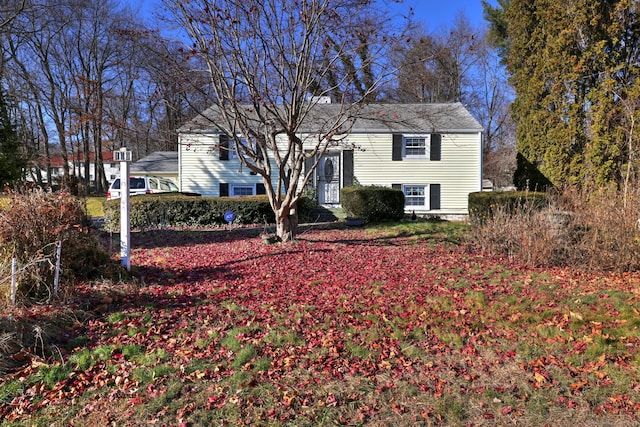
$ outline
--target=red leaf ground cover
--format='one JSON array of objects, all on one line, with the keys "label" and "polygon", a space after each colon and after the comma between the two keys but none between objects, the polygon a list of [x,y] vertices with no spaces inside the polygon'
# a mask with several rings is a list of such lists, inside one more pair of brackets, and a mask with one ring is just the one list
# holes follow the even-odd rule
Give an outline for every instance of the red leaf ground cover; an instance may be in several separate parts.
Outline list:
[{"label": "red leaf ground cover", "polygon": [[560,425],[577,421],[623,425],[640,422],[640,385],[637,350],[640,342],[638,311],[638,275],[597,275],[565,270],[533,270],[489,256],[466,245],[456,245],[425,231],[408,235],[398,230],[331,229],[304,231],[293,244],[266,245],[253,234],[216,231],[151,231],[134,235],[132,262],[142,281],[137,290],[111,304],[111,315],[94,318],[79,333],[86,337],[86,345],[71,352],[90,354],[93,362],[84,366],[68,361],[69,375],[48,387],[41,375],[37,381],[23,372],[13,376],[29,386],[0,409],[0,416],[16,421],[28,419],[28,414],[59,419],[72,426],[96,423],[182,425],[388,425],[479,424]]}]

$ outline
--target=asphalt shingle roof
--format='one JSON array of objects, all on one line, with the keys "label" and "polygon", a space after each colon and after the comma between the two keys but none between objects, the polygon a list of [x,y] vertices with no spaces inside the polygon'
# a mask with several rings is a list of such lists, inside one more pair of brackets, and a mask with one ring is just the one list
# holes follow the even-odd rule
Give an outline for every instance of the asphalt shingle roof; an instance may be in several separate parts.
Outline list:
[{"label": "asphalt shingle roof", "polygon": [[[350,133],[387,133],[432,132],[449,133],[462,132],[481,132],[483,128],[461,103],[435,103],[431,104],[370,104],[363,107],[361,111],[353,112],[354,122]],[[303,122],[299,130],[300,132],[313,133],[325,127],[325,124],[344,112],[344,106],[339,104],[332,103],[315,105]],[[183,133],[217,131],[215,123],[222,123],[217,107],[210,107],[205,112],[184,125],[178,130]],[[253,112],[253,107],[245,106],[246,111]]]},{"label": "asphalt shingle roof", "polygon": [[162,173],[178,173],[178,153],[170,151],[158,151],[160,152],[155,152],[131,164],[131,173],[143,173],[147,174]]}]

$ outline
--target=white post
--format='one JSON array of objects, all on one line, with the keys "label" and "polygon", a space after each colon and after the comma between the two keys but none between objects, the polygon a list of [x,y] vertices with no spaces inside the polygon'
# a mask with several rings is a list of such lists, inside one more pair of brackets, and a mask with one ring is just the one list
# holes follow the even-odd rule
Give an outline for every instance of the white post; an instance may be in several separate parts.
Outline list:
[{"label": "white post", "polygon": [[12,259],[11,288],[10,296],[11,300],[11,306],[15,306],[16,302],[17,284],[17,277],[16,279],[17,271],[17,261],[15,257],[12,258]]},{"label": "white post", "polygon": [[126,148],[121,148],[118,156],[120,160],[120,199],[121,203],[120,222],[121,264],[128,270],[130,270],[130,178],[129,180],[130,170],[129,163],[131,160],[131,152],[126,150]]},{"label": "white post", "polygon": [[54,297],[58,298],[59,278],[60,270],[61,258],[62,240],[57,241],[56,260],[55,272],[54,281]]}]

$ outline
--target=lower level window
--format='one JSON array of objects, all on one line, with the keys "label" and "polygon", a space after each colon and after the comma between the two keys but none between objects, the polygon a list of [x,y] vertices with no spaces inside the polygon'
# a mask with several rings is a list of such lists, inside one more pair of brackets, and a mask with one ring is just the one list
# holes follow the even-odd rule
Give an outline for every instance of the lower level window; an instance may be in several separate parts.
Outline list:
[{"label": "lower level window", "polygon": [[231,189],[231,196],[249,196],[254,195],[254,186],[246,185],[248,186],[243,186],[234,185]]},{"label": "lower level window", "polygon": [[414,185],[404,185],[405,203],[406,206],[417,206],[422,207],[426,206],[426,186]]}]

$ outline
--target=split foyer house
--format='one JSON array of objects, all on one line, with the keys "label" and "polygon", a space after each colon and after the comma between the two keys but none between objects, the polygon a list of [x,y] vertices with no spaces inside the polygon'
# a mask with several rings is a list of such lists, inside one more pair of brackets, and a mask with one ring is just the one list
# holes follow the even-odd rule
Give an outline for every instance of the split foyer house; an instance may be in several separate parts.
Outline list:
[{"label": "split foyer house", "polygon": [[[349,132],[334,146],[330,146],[317,167],[310,185],[316,189],[319,203],[328,206],[340,205],[340,188],[354,184],[386,186],[401,189],[405,195],[406,211],[429,215],[464,215],[468,213],[468,194],[482,190],[482,127],[460,103],[441,104],[369,104],[354,119]],[[243,167],[233,149],[229,150],[229,137],[211,125],[215,122],[215,109],[209,109],[200,116],[180,128],[178,160],[180,191],[195,192],[207,196],[243,196],[265,193],[262,179]],[[314,118],[335,115],[339,110],[339,104],[319,104],[314,107]],[[302,140],[316,141],[313,137],[318,133],[312,119],[307,119],[301,127],[300,136]]]}]

